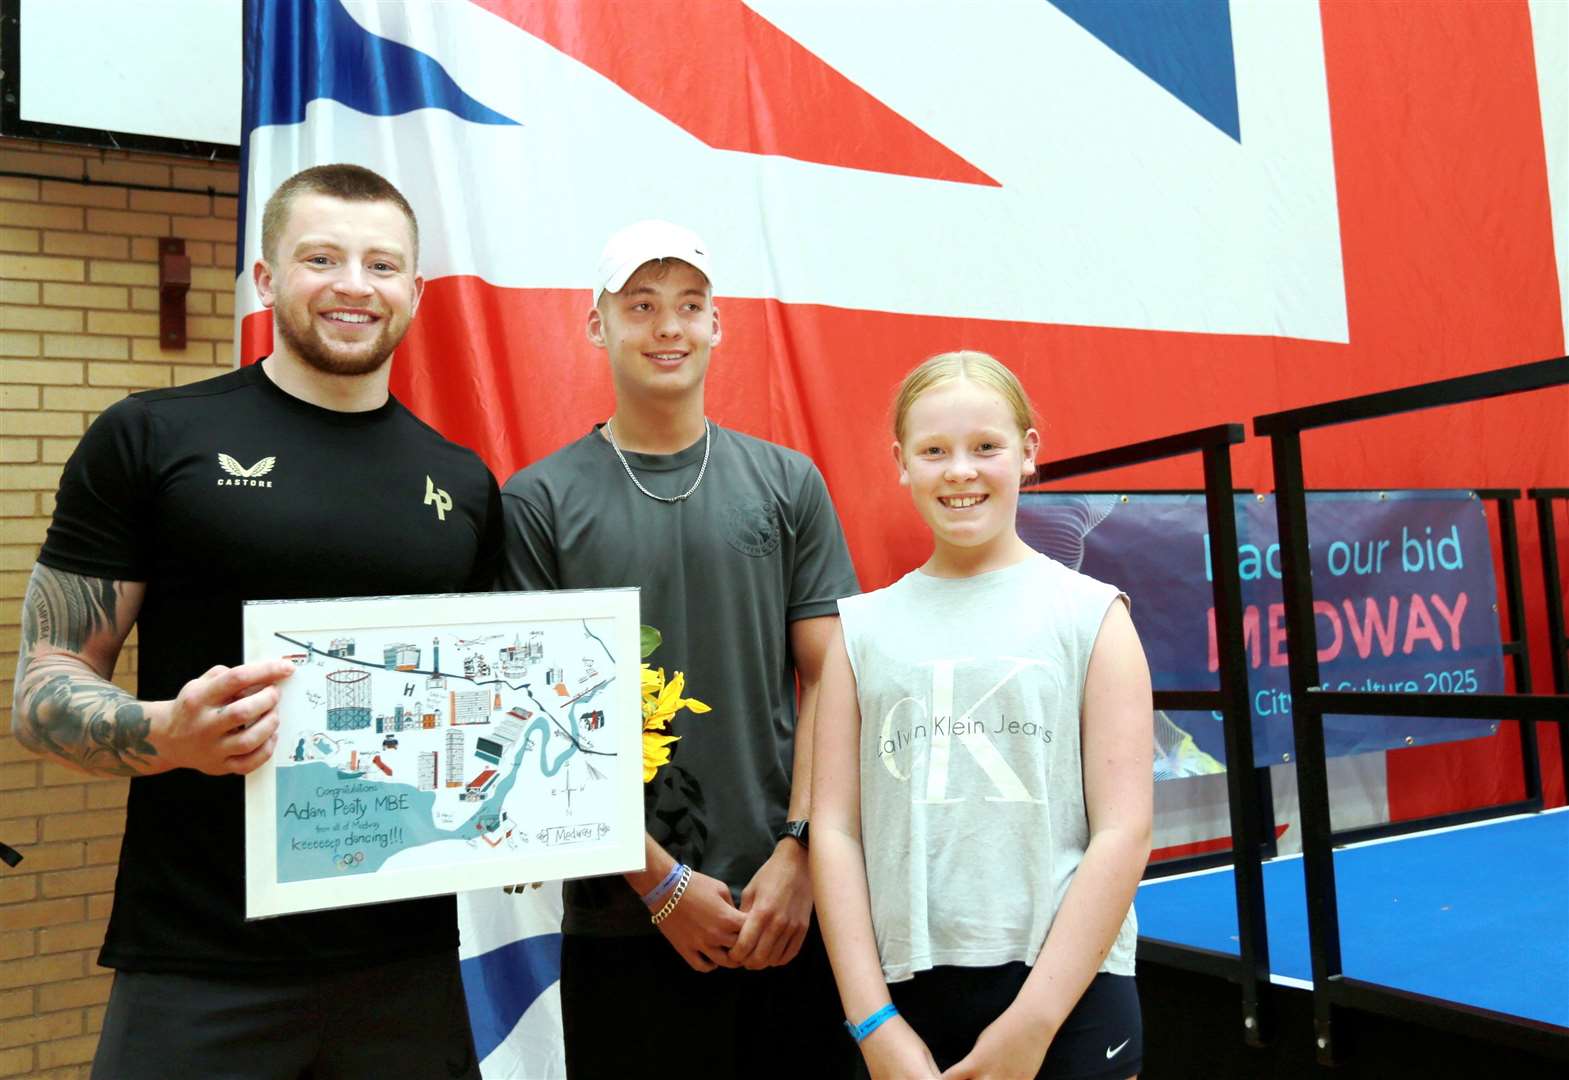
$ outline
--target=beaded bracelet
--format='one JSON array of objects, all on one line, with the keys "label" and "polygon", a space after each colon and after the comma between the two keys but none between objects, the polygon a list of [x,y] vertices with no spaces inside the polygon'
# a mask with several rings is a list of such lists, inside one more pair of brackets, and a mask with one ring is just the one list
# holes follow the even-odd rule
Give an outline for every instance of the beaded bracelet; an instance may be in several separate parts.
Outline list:
[{"label": "beaded bracelet", "polygon": [[672,893],[660,910],[651,916],[651,922],[657,926],[671,914],[680,901],[691,879],[692,871],[690,867],[683,866],[681,875]]},{"label": "beaded bracelet", "polygon": [[663,897],[679,877],[682,871],[686,868],[684,864],[677,862],[662,881],[646,894],[642,895],[640,899],[645,906],[650,906]]},{"label": "beaded bracelet", "polygon": [[844,1021],[844,1026],[858,1044],[860,1043],[892,1017],[899,1014],[893,1002],[889,1002],[879,1009],[858,1025],[853,1023],[848,1019]]}]

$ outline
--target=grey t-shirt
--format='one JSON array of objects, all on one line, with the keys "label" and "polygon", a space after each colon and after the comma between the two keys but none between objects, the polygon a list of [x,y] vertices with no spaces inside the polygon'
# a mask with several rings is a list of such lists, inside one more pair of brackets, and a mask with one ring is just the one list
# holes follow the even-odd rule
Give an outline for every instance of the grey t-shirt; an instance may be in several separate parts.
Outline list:
[{"label": "grey t-shirt", "polygon": [[[840,601],[841,619],[860,707],[861,830],[875,935],[886,980],[894,983],[937,965],[988,967],[1018,961],[1033,964],[1088,844],[1080,746],[1081,702],[1089,658],[1108,607],[1120,593],[1039,554],[1000,570],[965,579],[939,579],[914,571],[885,589]],[[1136,922],[1131,907],[1101,971],[1133,975]]]},{"label": "grey t-shirt", "polygon": [[[506,536],[501,581],[502,588],[641,587],[641,621],[660,630],[664,643],[646,662],[686,678],[684,694],[712,706],[708,714],[681,713],[673,723],[672,759],[645,788],[646,830],[676,858],[730,885],[736,898],[771,852],[786,816],[790,792],[796,713],[796,686],[787,630],[792,620],[837,614],[836,601],[858,590],[840,525],[819,472],[803,454],[714,425],[709,465],[696,493],[683,502],[663,504],[638,491],[598,429],[514,475],[502,488]],[[564,929],[570,933],[617,935],[655,932],[637,895],[619,876],[567,882]],[[705,450],[701,440],[674,455],[625,454],[643,485],[659,495],[678,496],[696,480]]]}]

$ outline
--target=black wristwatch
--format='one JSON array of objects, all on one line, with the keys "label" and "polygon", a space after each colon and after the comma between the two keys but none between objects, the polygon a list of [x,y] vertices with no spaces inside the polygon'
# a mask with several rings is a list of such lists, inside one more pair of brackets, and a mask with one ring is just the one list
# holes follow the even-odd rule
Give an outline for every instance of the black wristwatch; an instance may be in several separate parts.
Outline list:
[{"label": "black wristwatch", "polygon": [[792,820],[786,822],[783,828],[776,837],[776,841],[788,838],[796,840],[805,848],[809,848],[809,820]]}]

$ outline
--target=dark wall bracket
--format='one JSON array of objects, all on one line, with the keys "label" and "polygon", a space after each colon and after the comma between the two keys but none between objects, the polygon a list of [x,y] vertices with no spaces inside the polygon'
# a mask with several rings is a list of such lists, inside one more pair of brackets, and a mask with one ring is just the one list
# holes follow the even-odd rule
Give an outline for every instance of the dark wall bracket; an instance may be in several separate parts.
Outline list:
[{"label": "dark wall bracket", "polygon": [[159,292],[160,346],[165,349],[184,349],[187,343],[186,324],[186,297],[191,281],[191,260],[185,253],[184,239],[166,237],[159,240]]},{"label": "dark wall bracket", "polygon": [[1302,449],[1302,434],[1314,429],[1569,385],[1569,357],[1561,357],[1255,417],[1254,433],[1271,439],[1287,628],[1302,832],[1302,847],[1317,1058],[1322,1065],[1337,1065],[1344,1056],[1336,1013],[1343,1008],[1359,1009],[1451,1030],[1463,1025],[1490,1039],[1569,1061],[1569,1042],[1543,1024],[1346,978],[1343,966],[1324,740],[1324,716],[1396,715],[1555,722],[1560,725],[1560,740],[1569,741],[1569,694],[1535,695],[1517,684],[1515,694],[1365,693],[1320,690]]}]

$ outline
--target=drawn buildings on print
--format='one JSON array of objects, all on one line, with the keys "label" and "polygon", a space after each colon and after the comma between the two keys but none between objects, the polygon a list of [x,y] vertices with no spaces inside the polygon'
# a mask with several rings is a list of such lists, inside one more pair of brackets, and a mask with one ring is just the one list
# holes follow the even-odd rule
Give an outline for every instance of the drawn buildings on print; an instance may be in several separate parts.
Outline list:
[{"label": "drawn buildings on print", "polygon": [[[279,633],[300,671],[286,685],[285,721],[295,750],[277,763],[279,876],[284,881],[373,872],[393,857],[418,863],[418,847],[460,839],[476,852],[515,851],[566,826],[608,818],[613,798],[606,780],[613,713],[599,697],[611,682],[614,663],[589,621],[565,621],[489,634],[441,629],[427,640],[402,630]],[[586,761],[576,786],[548,782],[575,756]]]}]

